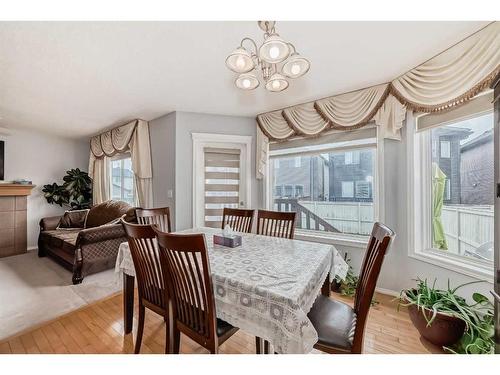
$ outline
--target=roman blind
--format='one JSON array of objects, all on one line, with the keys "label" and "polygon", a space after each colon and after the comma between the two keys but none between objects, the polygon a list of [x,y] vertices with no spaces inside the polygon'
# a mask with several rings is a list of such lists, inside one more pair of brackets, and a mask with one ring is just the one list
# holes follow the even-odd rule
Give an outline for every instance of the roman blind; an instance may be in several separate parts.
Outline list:
[{"label": "roman blind", "polygon": [[237,208],[239,203],[240,169],[240,149],[209,148],[204,148],[205,166],[205,227],[221,228],[223,211],[223,207],[233,208]]}]

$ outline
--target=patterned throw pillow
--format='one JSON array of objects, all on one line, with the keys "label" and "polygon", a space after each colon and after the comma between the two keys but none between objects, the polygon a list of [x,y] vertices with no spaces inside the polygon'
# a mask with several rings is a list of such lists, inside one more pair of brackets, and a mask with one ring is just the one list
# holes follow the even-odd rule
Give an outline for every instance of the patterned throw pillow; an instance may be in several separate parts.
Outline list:
[{"label": "patterned throw pillow", "polygon": [[81,229],[85,228],[85,224],[87,216],[89,209],[83,209],[85,210],[80,210],[66,211],[60,221],[57,229]]}]

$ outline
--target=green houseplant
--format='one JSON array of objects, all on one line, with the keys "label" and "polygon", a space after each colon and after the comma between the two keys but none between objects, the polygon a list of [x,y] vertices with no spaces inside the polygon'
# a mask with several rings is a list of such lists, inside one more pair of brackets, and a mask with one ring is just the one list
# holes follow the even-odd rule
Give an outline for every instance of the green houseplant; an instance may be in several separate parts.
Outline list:
[{"label": "green houseplant", "polygon": [[416,279],[417,284],[415,288],[403,290],[400,295],[399,306],[405,306],[409,308],[410,318],[423,337],[434,343],[449,341],[450,345],[442,345],[445,350],[453,353],[470,354],[488,354],[494,352],[493,329],[493,305],[485,296],[479,293],[473,293],[472,298],[473,302],[469,303],[463,298],[456,294],[457,290],[465,286],[481,281],[466,283],[451,289],[449,282],[446,290],[437,289],[435,285],[436,281],[431,285],[425,280]]},{"label": "green houseplant", "polygon": [[46,199],[49,204],[56,204],[60,206],[67,206],[73,209],[83,209],[91,207],[92,189],[92,181],[87,172],[82,171],[78,168],[67,171],[65,176],[63,178],[63,184],[59,185],[55,183],[44,185],[42,191]]},{"label": "green houseplant", "polygon": [[[359,280],[359,276],[355,275],[351,264],[351,260],[348,256],[348,252],[344,255],[344,259],[349,266],[346,276],[343,280],[338,276],[336,276],[334,281],[332,284],[332,290],[339,293],[344,296],[353,297],[355,295]],[[371,304],[374,305],[378,303],[375,298],[373,298]]]}]

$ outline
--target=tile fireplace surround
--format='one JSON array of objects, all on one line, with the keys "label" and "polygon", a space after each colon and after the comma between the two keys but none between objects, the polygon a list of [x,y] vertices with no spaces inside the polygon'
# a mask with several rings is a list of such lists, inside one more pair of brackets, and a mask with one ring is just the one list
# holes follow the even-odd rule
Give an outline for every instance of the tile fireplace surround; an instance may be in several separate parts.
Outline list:
[{"label": "tile fireplace surround", "polygon": [[27,249],[27,197],[30,193],[34,185],[26,185],[0,184],[0,258],[20,254],[26,253]]}]

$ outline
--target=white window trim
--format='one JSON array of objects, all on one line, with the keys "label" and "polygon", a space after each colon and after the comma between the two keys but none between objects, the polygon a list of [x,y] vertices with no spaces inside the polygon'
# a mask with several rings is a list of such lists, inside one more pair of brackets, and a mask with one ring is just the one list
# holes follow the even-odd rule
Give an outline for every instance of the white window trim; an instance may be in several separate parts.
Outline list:
[{"label": "white window trim", "polygon": [[[440,140],[439,143],[439,152],[440,158],[446,159],[450,159],[451,157],[451,141],[447,140]],[[447,144],[447,155],[449,156],[443,156],[443,144]]]},{"label": "white window trim", "polygon": [[[408,257],[416,259],[484,281],[493,283],[493,265],[477,260],[443,252],[429,247],[432,242],[431,219],[431,183],[430,178],[431,152],[430,131],[416,132],[415,122],[411,115],[407,115],[407,179],[408,197],[407,201],[408,207]],[[411,117],[413,121],[408,121]]]},{"label": "white window trim", "polygon": [[[376,151],[374,161],[375,165],[372,185],[373,193],[374,215],[374,221],[384,222],[385,218],[385,198],[382,193],[384,190],[382,186],[384,179],[384,139],[382,133],[377,129],[377,134],[375,142],[367,142],[363,139],[358,141],[359,144],[347,147],[343,144],[337,148],[325,148],[324,152],[349,150],[356,149],[362,149],[374,147]],[[320,232],[296,229],[295,234],[295,238],[299,240],[356,248],[365,249],[368,243],[369,236]],[[263,179],[263,204],[266,209],[271,209],[273,186],[271,186],[270,171],[271,160],[276,159],[269,159]],[[269,156],[282,155],[293,155],[297,152],[284,150],[270,151]],[[316,146],[314,151],[304,152],[305,155],[317,154],[322,149]]]},{"label": "white window trim", "polygon": [[239,147],[241,151],[241,165],[245,165],[245,173],[240,173],[240,184],[245,185],[245,195],[240,197],[240,201],[244,201],[244,207],[240,208],[252,207],[251,196],[251,163],[252,141],[252,136],[244,136],[223,134],[203,133],[192,133],[193,151],[193,174],[192,178],[193,184],[193,195],[192,200],[193,204],[192,211],[192,217],[193,227],[204,227],[204,209],[201,210],[204,204],[205,194],[205,179],[196,177],[205,175],[204,166],[205,166],[204,153],[204,147],[227,148]]}]

